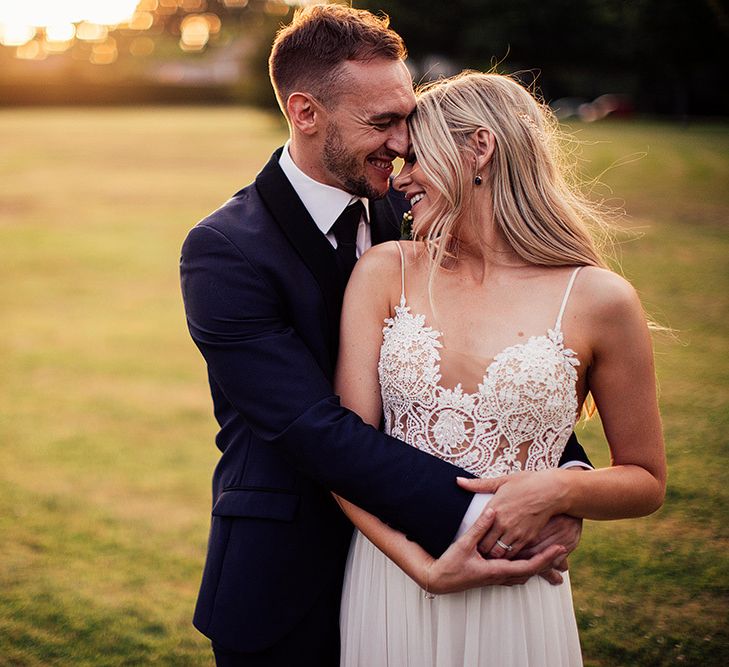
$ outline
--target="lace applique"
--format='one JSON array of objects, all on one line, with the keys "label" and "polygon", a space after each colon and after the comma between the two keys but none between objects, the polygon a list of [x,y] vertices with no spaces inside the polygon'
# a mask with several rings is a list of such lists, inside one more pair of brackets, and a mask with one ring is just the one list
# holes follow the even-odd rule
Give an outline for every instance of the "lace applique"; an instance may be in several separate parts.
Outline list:
[{"label": "lace applique", "polygon": [[393,317],[386,319],[378,368],[381,387],[386,431],[391,435],[482,477],[494,477],[523,470],[537,470],[557,466],[577,418],[578,403],[576,389],[578,358],[573,350],[564,348],[562,330],[552,328],[544,335],[531,337],[524,343],[513,345],[500,352],[485,370],[482,382],[475,393],[464,392],[460,384],[451,389],[440,386],[440,361],[441,333],[426,325],[424,315],[411,313],[403,298]]}]

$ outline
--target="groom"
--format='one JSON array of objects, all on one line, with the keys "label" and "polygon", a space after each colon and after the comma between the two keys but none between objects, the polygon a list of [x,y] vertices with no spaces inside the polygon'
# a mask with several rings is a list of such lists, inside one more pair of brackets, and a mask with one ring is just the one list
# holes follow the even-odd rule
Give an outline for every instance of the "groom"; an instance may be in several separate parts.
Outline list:
[{"label": "groom", "polygon": [[[393,159],[408,152],[407,118],[416,105],[402,41],[381,18],[336,4],[306,8],[276,38],[270,59],[271,79],[291,131],[291,140],[273,156],[254,181],[190,231],[181,252],[182,289],[190,333],[206,360],[216,419],[221,427],[215,441],[222,454],[213,477],[213,505],[207,557],[194,619],[195,627],[212,639],[217,665],[337,666],[339,645],[338,624],[340,589],[352,528],[330,495],[330,490],[367,509],[438,557],[450,544],[468,512],[478,518],[480,505],[454,482],[461,470],[374,430],[341,406],[332,389],[342,295],[354,262],[370,245],[397,238],[405,201],[388,189]],[[485,583],[502,584],[524,574],[525,561],[483,560]],[[575,546],[580,528],[569,522],[562,542]],[[569,458],[585,458],[575,441]]]}]

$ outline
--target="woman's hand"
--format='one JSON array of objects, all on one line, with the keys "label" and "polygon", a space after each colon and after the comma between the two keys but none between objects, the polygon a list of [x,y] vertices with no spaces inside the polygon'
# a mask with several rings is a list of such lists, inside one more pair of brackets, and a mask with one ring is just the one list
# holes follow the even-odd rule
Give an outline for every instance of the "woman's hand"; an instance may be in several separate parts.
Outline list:
[{"label": "woman's hand", "polygon": [[[486,559],[478,552],[478,545],[484,535],[490,532],[495,525],[496,513],[488,507],[468,531],[449,547],[447,551],[437,560],[431,558],[425,561],[422,580],[418,582],[427,592],[437,594],[451,593],[488,585],[512,585],[525,583],[529,578],[546,570],[556,569],[566,554],[566,549],[560,545],[552,544],[543,551],[523,560]],[[562,580],[552,579],[550,583],[560,583]]]},{"label": "woman's hand", "polygon": [[472,479],[458,478],[458,484],[463,488],[476,493],[495,493],[488,506],[496,512],[493,523],[480,542],[479,551],[486,557],[512,559],[528,545],[536,541],[540,533],[553,515],[564,513],[568,488],[566,475],[571,473],[558,469],[551,469],[535,472],[525,471],[494,479]]}]

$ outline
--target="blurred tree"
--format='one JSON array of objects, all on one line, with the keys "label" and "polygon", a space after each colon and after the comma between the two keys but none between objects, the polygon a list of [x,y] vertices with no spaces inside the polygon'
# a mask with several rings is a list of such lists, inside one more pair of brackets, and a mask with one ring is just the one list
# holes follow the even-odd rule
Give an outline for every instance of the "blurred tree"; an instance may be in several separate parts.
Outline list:
[{"label": "blurred tree", "polygon": [[237,98],[246,102],[260,106],[277,107],[277,102],[268,75],[268,59],[272,43],[279,28],[290,22],[293,16],[294,7],[287,8],[286,13],[273,14],[259,11],[246,14],[242,23],[242,28],[255,40],[255,44],[245,59],[244,68],[246,73],[237,86],[235,92]]},{"label": "blurred tree", "polygon": [[418,62],[431,54],[452,58],[461,66],[487,70],[498,62],[502,70],[540,70],[539,84],[546,98],[568,96],[593,97],[606,92],[628,92],[640,109],[684,115],[691,113],[729,113],[729,98],[721,83],[724,65],[728,61],[729,13],[724,0],[541,0],[537,4],[531,0],[453,0],[449,2],[415,3],[405,0],[363,0],[354,2],[355,6],[389,14],[394,28],[403,36],[413,59]]},{"label": "blurred tree", "polygon": [[[718,0],[698,0],[686,3],[681,0],[637,0],[639,22],[635,36],[634,61],[639,72],[637,99],[640,106],[660,110],[668,109],[680,115],[710,111],[714,98],[722,103],[720,107],[725,113],[729,110],[726,89],[723,85],[724,69],[729,61],[729,41],[725,23],[721,23],[722,8]],[[726,19],[726,9],[722,12]]]}]

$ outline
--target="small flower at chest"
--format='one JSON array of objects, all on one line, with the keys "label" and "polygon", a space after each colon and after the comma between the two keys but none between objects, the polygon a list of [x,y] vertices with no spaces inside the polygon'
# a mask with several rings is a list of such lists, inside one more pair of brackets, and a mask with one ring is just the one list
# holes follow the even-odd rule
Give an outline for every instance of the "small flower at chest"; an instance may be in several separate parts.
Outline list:
[{"label": "small flower at chest", "polygon": [[401,240],[412,240],[412,229],[413,217],[412,212],[408,209],[403,215],[401,223]]}]

